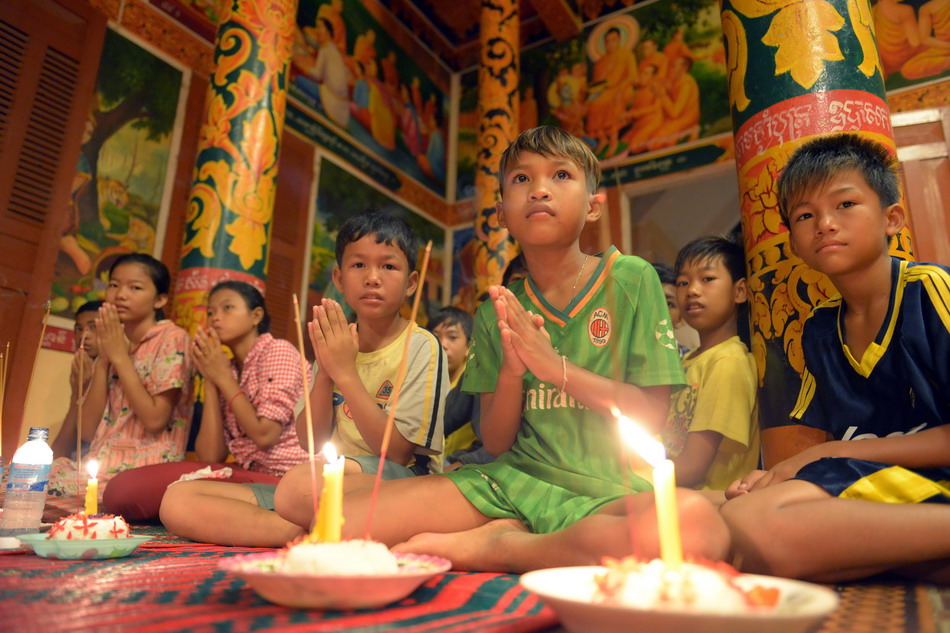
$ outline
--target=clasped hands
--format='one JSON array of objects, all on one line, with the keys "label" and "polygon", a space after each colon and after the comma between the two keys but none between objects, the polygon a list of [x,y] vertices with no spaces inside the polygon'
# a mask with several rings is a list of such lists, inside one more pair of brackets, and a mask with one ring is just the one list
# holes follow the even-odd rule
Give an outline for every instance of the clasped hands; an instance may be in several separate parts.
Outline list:
[{"label": "clasped hands", "polygon": [[348,323],[341,305],[336,301],[325,298],[317,305],[313,306],[313,318],[306,326],[315,353],[318,379],[322,376],[334,383],[339,384],[348,372],[355,372],[357,354],[359,349],[359,340],[356,323]]},{"label": "clasped hands", "polygon": [[501,372],[519,378],[527,371],[531,371],[538,379],[560,385],[562,369],[560,356],[551,344],[550,337],[544,327],[544,320],[542,316],[525,309],[511,291],[502,286],[490,286],[489,294],[495,308],[503,353]]}]

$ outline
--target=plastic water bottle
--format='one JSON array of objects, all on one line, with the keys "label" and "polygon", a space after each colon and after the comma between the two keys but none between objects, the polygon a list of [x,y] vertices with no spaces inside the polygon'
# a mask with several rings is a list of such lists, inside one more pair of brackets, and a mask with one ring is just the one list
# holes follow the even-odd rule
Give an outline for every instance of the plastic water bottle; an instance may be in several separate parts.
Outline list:
[{"label": "plastic water bottle", "polygon": [[49,435],[49,428],[31,427],[26,442],[15,452],[9,472],[0,525],[0,537],[39,531],[46,498],[46,492],[53,453],[47,442]]}]

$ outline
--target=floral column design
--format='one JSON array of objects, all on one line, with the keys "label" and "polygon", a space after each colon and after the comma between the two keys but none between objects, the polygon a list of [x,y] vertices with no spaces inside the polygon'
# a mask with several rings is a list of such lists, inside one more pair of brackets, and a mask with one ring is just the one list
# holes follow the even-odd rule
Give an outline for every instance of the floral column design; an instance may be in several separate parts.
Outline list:
[{"label": "floral column design", "polygon": [[266,277],[267,249],[274,202],[280,138],[285,117],[287,76],[295,26],[296,0],[227,0],[220,4],[221,16],[216,40],[215,63],[206,100],[206,117],[201,129],[193,183],[188,206],[180,272],[176,281],[174,313],[176,322],[192,332],[204,321],[203,305],[209,288],[222,279],[244,280],[263,290]]},{"label": "floral column design", "polygon": [[[806,266],[788,250],[787,230],[781,223],[774,186],[778,175],[794,149],[816,136],[845,131],[858,132],[893,149],[894,142],[868,0],[722,0],[722,28],[725,41],[741,203],[741,215],[751,294],[753,352],[758,365],[760,417],[766,467],[793,453],[797,437],[787,418],[798,392],[804,362],[801,347],[802,326],[813,306],[836,292],[829,280]],[[892,251],[907,258],[910,246],[906,231],[893,242]]]},{"label": "floral column design", "polygon": [[498,176],[501,155],[517,135],[519,23],[517,0],[483,0],[481,6],[480,37],[479,95],[478,112],[479,117],[478,150],[475,184],[478,209],[475,221],[475,228],[478,239],[475,260],[475,302],[481,302],[487,298],[489,285],[500,283],[502,275],[514,253],[514,245],[505,229],[499,225],[495,204],[500,200]]}]

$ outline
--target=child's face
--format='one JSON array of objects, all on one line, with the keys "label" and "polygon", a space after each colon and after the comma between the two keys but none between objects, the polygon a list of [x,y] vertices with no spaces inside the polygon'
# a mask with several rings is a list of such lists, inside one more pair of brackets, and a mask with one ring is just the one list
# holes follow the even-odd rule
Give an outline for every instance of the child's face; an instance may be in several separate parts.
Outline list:
[{"label": "child's face", "polygon": [[347,245],[344,249],[341,266],[333,270],[333,281],[348,303],[356,312],[358,319],[394,318],[407,298],[415,291],[418,273],[409,270],[408,260],[397,244],[376,243],[377,236],[369,234]]},{"label": "child's face", "polygon": [[904,225],[904,210],[898,203],[882,210],[880,198],[857,170],[848,170],[835,175],[825,184],[807,192],[789,211],[788,220],[791,251],[802,258],[811,268],[832,276],[838,276],[862,270],[887,253],[887,243]]},{"label": "child's face", "polygon": [[469,343],[464,331],[460,325],[456,323],[449,325],[445,321],[433,329],[433,333],[438,339],[447,356],[449,373],[451,374],[464,365],[469,349]]},{"label": "child's face", "polygon": [[263,310],[259,308],[249,310],[246,301],[238,292],[230,289],[221,289],[210,296],[207,308],[208,325],[215,330],[223,343],[228,344],[239,341],[250,333],[256,331],[263,315]]},{"label": "child's face", "polygon": [[88,310],[77,315],[74,326],[74,342],[77,349],[79,348],[81,341],[87,353],[92,358],[96,358],[98,354],[95,319],[99,313],[95,310]]},{"label": "child's face", "polygon": [[120,321],[124,323],[133,323],[155,317],[155,312],[164,306],[168,298],[166,294],[159,295],[156,287],[144,266],[137,263],[129,263],[121,265],[112,271],[105,295],[105,301],[116,307]]},{"label": "child's face", "polygon": [[528,151],[521,153],[505,176],[502,200],[497,207],[501,224],[510,231],[522,246],[567,246],[576,242],[585,224],[599,219],[605,195],[601,193],[593,194],[588,191],[585,171],[577,164],[564,156],[544,156]]},{"label": "child's face", "polygon": [[736,313],[736,304],[746,301],[746,283],[744,279],[734,282],[721,257],[713,257],[703,260],[695,260],[684,263],[677,277],[676,298],[686,322],[701,334],[714,331],[726,324]]},{"label": "child's face", "polygon": [[674,284],[663,283],[662,286],[667,305],[671,316],[672,325],[678,328],[682,321],[682,317],[677,300],[676,287]]}]

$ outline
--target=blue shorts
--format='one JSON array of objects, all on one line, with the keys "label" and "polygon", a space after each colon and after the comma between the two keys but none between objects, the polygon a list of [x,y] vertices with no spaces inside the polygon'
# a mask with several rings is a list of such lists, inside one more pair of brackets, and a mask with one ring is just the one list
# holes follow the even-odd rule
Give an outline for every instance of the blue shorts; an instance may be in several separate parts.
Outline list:
[{"label": "blue shorts", "polygon": [[912,470],[892,465],[851,458],[822,458],[803,467],[794,478],[812,483],[820,487],[834,497],[892,503],[950,503],[950,472],[946,469],[930,469]]}]

